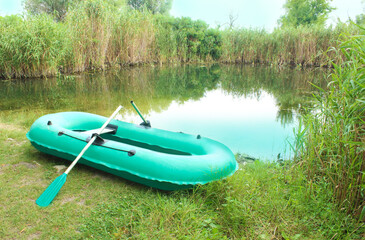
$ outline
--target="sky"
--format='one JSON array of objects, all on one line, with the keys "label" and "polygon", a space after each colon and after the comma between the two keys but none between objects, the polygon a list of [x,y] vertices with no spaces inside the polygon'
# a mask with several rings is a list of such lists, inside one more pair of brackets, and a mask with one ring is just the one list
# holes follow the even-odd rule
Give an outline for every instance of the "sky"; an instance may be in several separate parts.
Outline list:
[{"label": "sky", "polygon": [[[226,26],[229,21],[230,14],[237,20],[233,23],[235,27],[248,28],[263,28],[271,32],[277,25],[277,21],[284,12],[283,6],[286,0],[173,0],[173,4],[170,13],[172,16],[179,17],[190,17],[195,20],[200,19],[206,22],[212,27],[216,27],[217,25]],[[333,0],[330,6],[337,8],[330,14],[328,24],[335,24],[338,18],[342,21],[347,21],[349,17],[355,20],[355,16],[364,12],[363,6],[365,6],[362,2],[364,0]],[[21,14],[23,10],[21,5],[22,0],[0,0],[0,15]]]},{"label": "sky", "polygon": [[[237,18],[234,26],[245,28],[263,28],[271,32],[277,25],[277,20],[285,13],[283,6],[287,0],[173,0],[173,5],[170,14],[176,17],[188,16],[195,20],[200,19],[205,21],[212,27],[218,26],[216,24],[222,25],[229,22],[229,14]],[[347,21],[350,16],[353,20],[357,14],[363,13],[362,0],[333,0],[331,6],[337,8],[330,14],[328,24],[335,23],[339,17],[342,21]]]},{"label": "sky", "polygon": [[0,16],[15,14],[21,14],[23,10],[22,4],[22,0],[0,0]]}]

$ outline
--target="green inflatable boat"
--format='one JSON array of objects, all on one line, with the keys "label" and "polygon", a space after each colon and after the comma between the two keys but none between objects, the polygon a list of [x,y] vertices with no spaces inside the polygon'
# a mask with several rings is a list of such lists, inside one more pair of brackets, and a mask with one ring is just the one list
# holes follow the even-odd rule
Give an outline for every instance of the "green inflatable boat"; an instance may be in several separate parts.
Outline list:
[{"label": "green inflatable boat", "polygon": [[[237,170],[238,165],[232,152],[224,145],[216,141],[201,136],[163,130],[153,128],[147,125],[137,125],[116,120],[112,120],[83,155],[79,162],[84,164],[138,183],[164,190],[174,190],[188,188],[198,184],[204,184],[230,176]],[[107,119],[106,117],[88,113],[78,112],[62,112],[43,116],[36,120],[28,132],[27,137],[35,148],[42,152],[73,161],[76,157]]]}]

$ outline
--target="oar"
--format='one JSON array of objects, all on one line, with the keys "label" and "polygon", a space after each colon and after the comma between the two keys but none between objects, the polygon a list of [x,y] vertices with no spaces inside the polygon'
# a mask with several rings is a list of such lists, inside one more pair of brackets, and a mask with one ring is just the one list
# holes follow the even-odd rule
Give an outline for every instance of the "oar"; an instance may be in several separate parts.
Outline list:
[{"label": "oar", "polygon": [[149,121],[144,118],[137,107],[132,100],[131,103],[134,108],[139,115],[143,121],[143,123],[141,125],[148,127],[151,127],[151,125]]},{"label": "oar", "polygon": [[76,158],[67,169],[64,173],[55,179],[42,194],[36,201],[36,203],[40,206],[45,207],[49,205],[53,200],[60,190],[66,181],[67,175],[72,169],[79,160],[90,146],[94,142],[98,135],[100,135],[105,128],[109,123],[116,115],[120,110],[123,106],[119,106],[99,130],[96,134],[93,134],[93,136],[89,142],[87,144],[82,150]]}]

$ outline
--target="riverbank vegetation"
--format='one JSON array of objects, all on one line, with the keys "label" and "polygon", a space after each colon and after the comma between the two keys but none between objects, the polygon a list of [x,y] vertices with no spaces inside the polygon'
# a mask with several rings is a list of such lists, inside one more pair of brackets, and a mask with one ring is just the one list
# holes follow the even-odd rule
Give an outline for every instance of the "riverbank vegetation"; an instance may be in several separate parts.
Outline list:
[{"label": "riverbank vegetation", "polygon": [[311,185],[317,183],[322,184],[322,188],[328,189],[333,195],[333,199],[340,209],[352,214],[361,221],[365,220],[365,130],[365,89],[364,60],[365,29],[361,28],[361,34],[354,36],[344,36],[336,54],[344,56],[345,60],[341,65],[333,64],[334,70],[326,90],[321,89],[321,94],[316,97],[316,104],[312,112],[304,117],[304,127],[299,131],[297,140],[300,162],[307,176],[310,191],[316,196],[317,189]]},{"label": "riverbank vegetation", "polygon": [[121,66],[141,64],[203,62],[214,62],[237,63],[307,66],[330,66],[330,62],[326,55],[332,55],[326,50],[337,46],[338,37],[345,32],[355,32],[354,28],[345,24],[340,24],[332,28],[326,28],[319,26],[289,26],[275,29],[272,33],[258,29],[212,29],[204,22],[199,20],[195,21],[185,17],[176,18],[161,14],[155,14],[151,12],[134,10],[113,1],[91,0],[78,2],[67,8],[67,15],[63,9],[56,16],[38,12],[29,15],[0,17],[0,78],[20,78],[53,76],[59,73],[67,73],[80,72],[92,69],[103,69],[113,66]]}]

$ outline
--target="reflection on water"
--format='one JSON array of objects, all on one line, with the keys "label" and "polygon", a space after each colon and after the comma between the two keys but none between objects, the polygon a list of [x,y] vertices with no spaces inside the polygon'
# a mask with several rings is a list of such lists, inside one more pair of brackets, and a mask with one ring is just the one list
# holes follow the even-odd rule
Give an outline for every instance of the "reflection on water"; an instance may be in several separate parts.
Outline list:
[{"label": "reflection on water", "polygon": [[[274,159],[280,152],[282,156],[289,156],[289,150],[287,142],[292,136],[297,114],[305,110],[304,106],[310,104],[307,99],[313,89],[309,81],[321,86],[324,79],[324,73],[316,71],[304,71],[263,67],[214,65],[210,66],[193,66],[159,67],[142,67],[119,70],[114,70],[102,73],[93,73],[42,80],[38,79],[31,80],[5,81],[0,81],[0,109],[2,114],[14,114],[20,112],[37,110],[43,114],[61,111],[85,111],[107,116],[120,104],[124,106],[119,118],[126,121],[137,123],[142,122],[129,103],[133,99],[147,119],[151,121],[153,127],[202,135],[215,139],[227,145],[234,152],[241,152],[255,157]],[[36,119],[31,119],[30,123]]]}]

